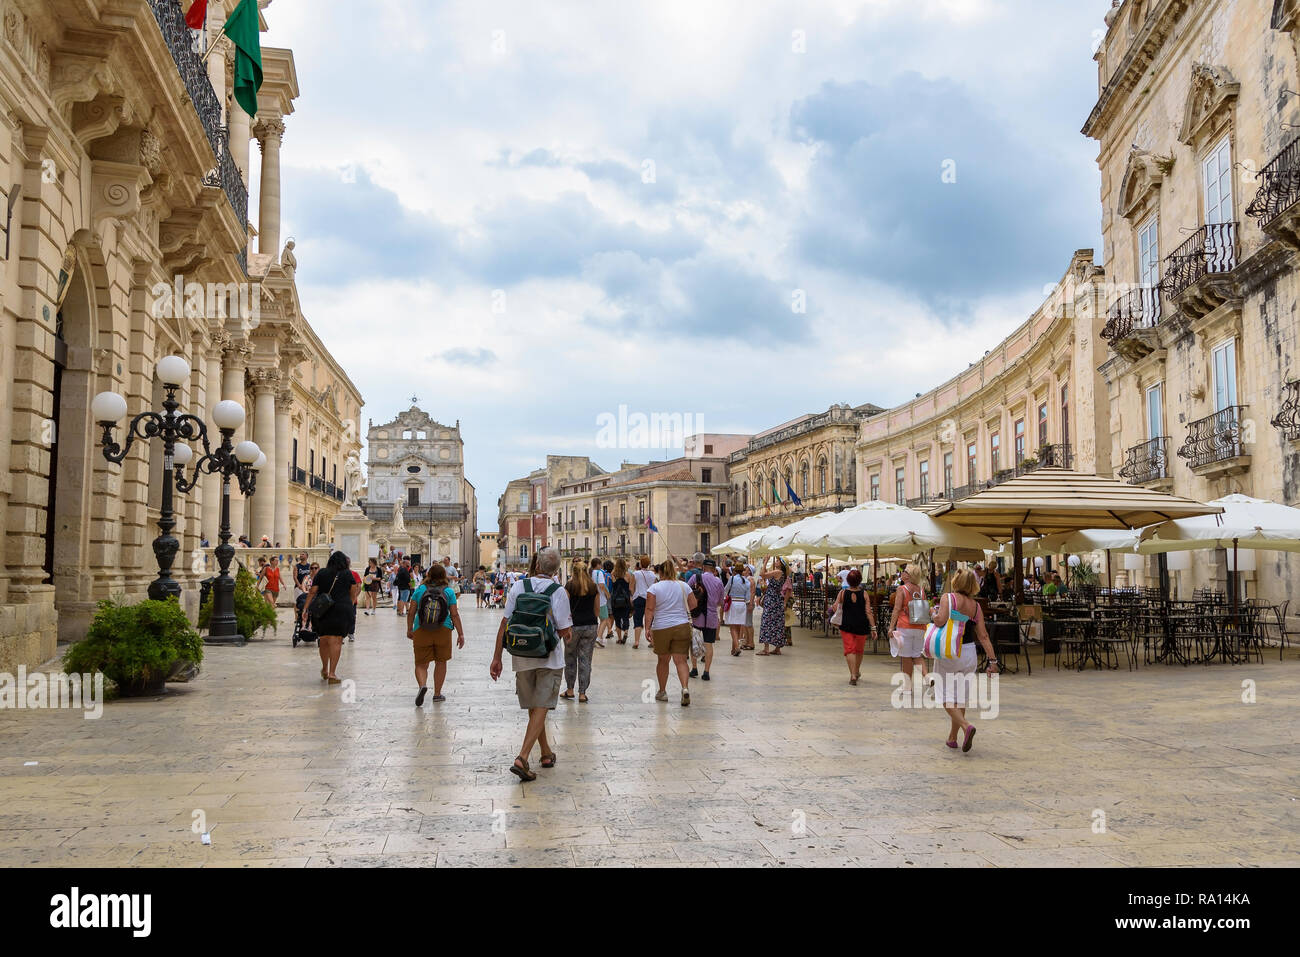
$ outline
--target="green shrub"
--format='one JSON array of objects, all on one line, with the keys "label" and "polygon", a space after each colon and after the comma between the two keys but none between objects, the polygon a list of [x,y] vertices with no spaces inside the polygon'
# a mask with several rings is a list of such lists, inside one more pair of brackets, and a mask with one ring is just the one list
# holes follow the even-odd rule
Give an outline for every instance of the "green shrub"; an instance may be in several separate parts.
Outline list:
[{"label": "green shrub", "polygon": [[[277,622],[277,612],[256,588],[256,578],[241,565],[236,572],[236,585],[234,593],[234,613],[236,618],[238,633],[246,638],[251,638],[258,633],[275,626]],[[215,590],[211,590],[200,610],[198,627],[207,629],[211,616]]]},{"label": "green shrub", "polygon": [[190,624],[179,604],[173,597],[161,601],[147,600],[131,606],[110,598],[101,601],[84,640],[73,644],[64,655],[64,669],[68,674],[101,672],[119,685],[141,682],[148,683],[164,679],[178,660],[202,661],[203,644],[199,634]]}]

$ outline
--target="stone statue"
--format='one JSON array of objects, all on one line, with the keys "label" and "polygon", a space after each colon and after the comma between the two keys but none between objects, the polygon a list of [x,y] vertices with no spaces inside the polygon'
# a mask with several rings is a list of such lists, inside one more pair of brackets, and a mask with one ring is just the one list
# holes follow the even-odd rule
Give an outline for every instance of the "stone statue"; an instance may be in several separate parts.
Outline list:
[{"label": "stone statue", "polygon": [[392,531],[394,535],[405,534],[406,530],[404,523],[404,503],[399,499],[394,506],[392,522]]},{"label": "stone statue", "polygon": [[293,252],[296,244],[294,240],[290,239],[287,242],[281,254],[281,265],[285,272],[292,278],[296,271],[297,263],[296,257]]},{"label": "stone statue", "polygon": [[362,472],[360,463],[355,454],[349,454],[345,464],[345,478],[347,485],[346,501],[349,506],[359,507],[358,501],[360,497],[362,485]]}]

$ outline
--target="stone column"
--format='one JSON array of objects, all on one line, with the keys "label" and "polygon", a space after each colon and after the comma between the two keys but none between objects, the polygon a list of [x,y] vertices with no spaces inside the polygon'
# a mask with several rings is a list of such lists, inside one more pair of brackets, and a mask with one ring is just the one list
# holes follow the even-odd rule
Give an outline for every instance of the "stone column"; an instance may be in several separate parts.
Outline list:
[{"label": "stone column", "polygon": [[290,413],[292,408],[293,397],[292,388],[281,388],[275,392],[275,502],[273,543],[278,540],[287,548],[289,544],[289,480],[291,433]]},{"label": "stone column", "polygon": [[239,169],[245,186],[249,184],[251,121],[249,116],[238,103],[232,99],[229,110],[229,144],[232,158]]},{"label": "stone column", "polygon": [[[202,410],[197,412],[203,419],[209,431],[209,445],[214,451],[220,444],[220,433],[213,422],[212,414],[216,405],[222,398],[222,349],[230,340],[223,333],[213,337],[211,345],[203,354],[205,390],[205,400]],[[200,522],[200,537],[206,537],[213,547],[219,544],[218,535],[220,516],[221,482],[219,475],[204,475],[200,480],[201,509]],[[196,453],[202,454],[201,449],[196,449]]]},{"label": "stone column", "polygon": [[[221,400],[237,401],[245,410],[246,416],[250,411],[247,406],[245,391],[246,359],[248,352],[248,345],[242,341],[229,343],[223,351]],[[246,532],[244,500],[236,482],[232,482],[230,501],[230,519],[232,543]],[[232,435],[232,444],[237,446],[247,436],[247,421]],[[215,531],[212,540],[214,545],[219,542]]]},{"label": "stone column", "polygon": [[258,229],[258,248],[260,253],[278,257],[279,253],[281,211],[280,154],[282,139],[285,128],[283,121],[277,118],[259,121],[257,132],[261,146],[261,169]]},{"label": "stone column", "polygon": [[264,534],[274,545],[276,504],[278,490],[276,444],[276,395],[280,378],[278,370],[268,369],[257,369],[252,372],[255,407],[254,424],[254,440],[268,459],[259,474],[251,509],[250,542],[256,547]]}]

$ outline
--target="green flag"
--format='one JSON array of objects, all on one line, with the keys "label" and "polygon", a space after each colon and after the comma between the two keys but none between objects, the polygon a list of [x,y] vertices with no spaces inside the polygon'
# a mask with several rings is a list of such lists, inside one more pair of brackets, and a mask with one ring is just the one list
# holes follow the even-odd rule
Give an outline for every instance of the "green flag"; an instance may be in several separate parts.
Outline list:
[{"label": "green flag", "polygon": [[224,30],[236,49],[234,68],[234,98],[248,115],[255,116],[259,110],[257,94],[263,81],[263,74],[261,58],[258,8],[256,0],[240,0],[239,4],[227,19]]}]

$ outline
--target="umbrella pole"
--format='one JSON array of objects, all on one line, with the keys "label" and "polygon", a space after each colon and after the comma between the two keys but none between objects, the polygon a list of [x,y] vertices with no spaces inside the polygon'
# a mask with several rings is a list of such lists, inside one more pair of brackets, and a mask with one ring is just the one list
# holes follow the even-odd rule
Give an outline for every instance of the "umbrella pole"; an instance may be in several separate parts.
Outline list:
[{"label": "umbrella pole", "polygon": [[[822,580],[827,584],[823,586],[823,592],[820,598],[824,602],[826,591],[826,585],[828,585],[830,573],[829,554],[825,559],[825,573]],[[824,634],[829,635],[829,614],[823,614],[824,622]]]},{"label": "umbrella pole", "polygon": [[1015,577],[1014,582],[1014,593],[1017,606],[1024,604],[1024,595],[1023,591],[1024,577],[1022,539],[1022,529],[1018,525],[1013,532],[1013,561]]},{"label": "umbrella pole", "polygon": [[1113,592],[1112,571],[1112,559],[1111,552],[1108,548],[1106,552],[1107,580],[1108,592]]},{"label": "umbrella pole", "polygon": [[1231,575],[1232,597],[1232,610],[1234,616],[1238,613],[1238,578],[1239,574],[1238,553],[1238,538],[1233,538],[1233,566]]}]

